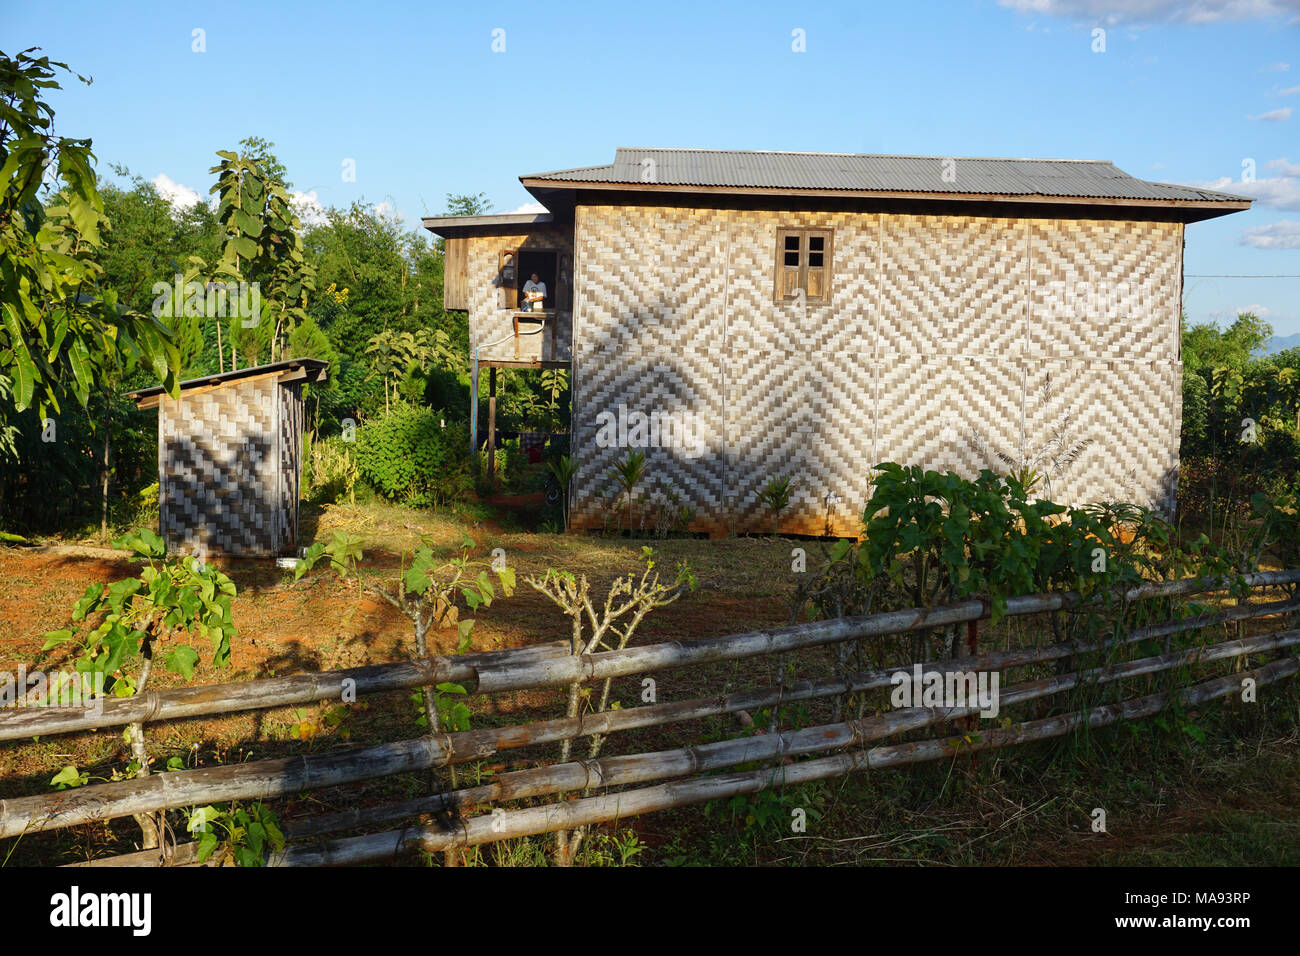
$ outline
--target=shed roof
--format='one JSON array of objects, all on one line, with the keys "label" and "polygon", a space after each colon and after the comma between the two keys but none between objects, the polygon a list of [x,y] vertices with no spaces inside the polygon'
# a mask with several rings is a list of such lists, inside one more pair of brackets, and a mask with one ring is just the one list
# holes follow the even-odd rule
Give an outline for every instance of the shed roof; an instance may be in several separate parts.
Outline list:
[{"label": "shed roof", "polygon": [[[191,379],[180,383],[179,387],[181,391],[218,386],[249,378],[272,375],[281,381],[297,381],[320,382],[326,378],[329,362],[311,358],[295,358]],[[127,397],[136,402],[139,409],[156,407],[166,393],[162,385],[128,392]]]},{"label": "shed roof", "polygon": [[1250,198],[1194,187],[1154,182],[1135,178],[1108,161],[1067,159],[996,158],[619,147],[612,163],[522,176],[521,180],[529,189],[584,188],[630,188],[662,190],[860,195],[905,198],[1065,201],[1113,201],[1136,205],[1213,205],[1228,209],[1249,208]]},{"label": "shed roof", "polygon": [[516,231],[514,227],[529,227],[551,223],[554,219],[550,213],[524,213],[488,214],[481,215],[424,217],[422,223],[425,228],[439,235],[450,237],[478,233],[486,234]]}]

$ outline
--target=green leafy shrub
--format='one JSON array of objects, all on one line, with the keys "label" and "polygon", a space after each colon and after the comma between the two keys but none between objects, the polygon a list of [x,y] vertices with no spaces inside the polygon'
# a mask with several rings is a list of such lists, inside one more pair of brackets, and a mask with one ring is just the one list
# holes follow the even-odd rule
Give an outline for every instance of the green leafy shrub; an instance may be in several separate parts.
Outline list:
[{"label": "green leafy shrub", "polygon": [[359,428],[356,435],[356,464],[361,476],[385,498],[434,507],[462,498],[472,486],[468,455],[463,446],[463,430],[447,420],[442,412],[399,403],[382,417]]},{"label": "green leafy shrub", "polygon": [[1155,512],[1130,504],[1098,504],[1074,509],[1043,499],[1032,499],[1019,479],[985,470],[975,479],[889,463],[881,464],[863,518],[865,540],[858,546],[843,541],[832,550],[832,563],[855,563],[858,580],[911,606],[928,607],[976,596],[990,600],[995,623],[1004,614],[1008,597],[1050,590],[1073,590],[1084,593],[1181,576],[1198,569],[1210,573],[1230,573],[1237,565],[1199,540],[1185,550],[1176,546],[1173,526]]}]

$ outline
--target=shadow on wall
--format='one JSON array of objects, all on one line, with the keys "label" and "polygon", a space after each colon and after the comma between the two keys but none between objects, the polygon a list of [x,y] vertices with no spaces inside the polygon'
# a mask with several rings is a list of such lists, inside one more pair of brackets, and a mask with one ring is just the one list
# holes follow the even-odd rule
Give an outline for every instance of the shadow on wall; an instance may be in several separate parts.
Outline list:
[{"label": "shadow on wall", "polygon": [[773,512],[758,496],[769,480],[787,478],[793,488],[780,525],[784,533],[857,536],[873,467],[886,460],[974,477],[985,467],[1000,473],[1028,465],[1044,476],[1038,494],[1068,504],[1122,500],[1172,510],[1178,471],[1165,432],[1174,428],[1177,369],[1072,360],[902,355],[879,360],[853,354],[749,349],[690,339],[697,334],[668,302],[627,311],[632,317],[575,343],[573,454],[575,462],[573,517],[576,528],[626,528],[625,498],[611,471],[633,449],[644,453],[647,465],[637,493],[633,522],[640,531],[652,530],[657,516],[694,508],[691,529],[716,535],[772,531]]},{"label": "shadow on wall", "polygon": [[270,556],[292,552],[296,545],[292,531],[293,524],[280,502],[276,480],[278,463],[272,460],[273,446],[263,435],[244,435],[227,440],[210,435],[205,438],[167,438],[163,445],[160,527],[169,551],[247,556]]}]

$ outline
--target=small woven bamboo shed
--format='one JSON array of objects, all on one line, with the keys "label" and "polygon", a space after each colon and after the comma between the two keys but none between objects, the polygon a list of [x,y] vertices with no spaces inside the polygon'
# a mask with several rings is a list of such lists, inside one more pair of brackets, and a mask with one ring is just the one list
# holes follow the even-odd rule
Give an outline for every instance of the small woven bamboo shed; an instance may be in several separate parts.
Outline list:
[{"label": "small woven bamboo shed", "polygon": [[179,398],[173,399],[157,387],[130,393],[139,408],[159,409],[160,530],[169,552],[261,557],[293,554],[297,546],[303,419],[302,384],[325,380],[329,363],[313,359],[294,359],[181,382]]}]

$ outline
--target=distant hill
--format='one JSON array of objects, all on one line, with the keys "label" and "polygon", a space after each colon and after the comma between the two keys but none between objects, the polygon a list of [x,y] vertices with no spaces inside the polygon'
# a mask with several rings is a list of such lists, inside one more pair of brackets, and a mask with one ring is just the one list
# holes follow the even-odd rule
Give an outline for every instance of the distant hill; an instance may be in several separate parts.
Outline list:
[{"label": "distant hill", "polygon": [[1300,333],[1296,333],[1291,335],[1279,337],[1275,336],[1263,353],[1265,355],[1271,355],[1292,348],[1300,347]]}]

